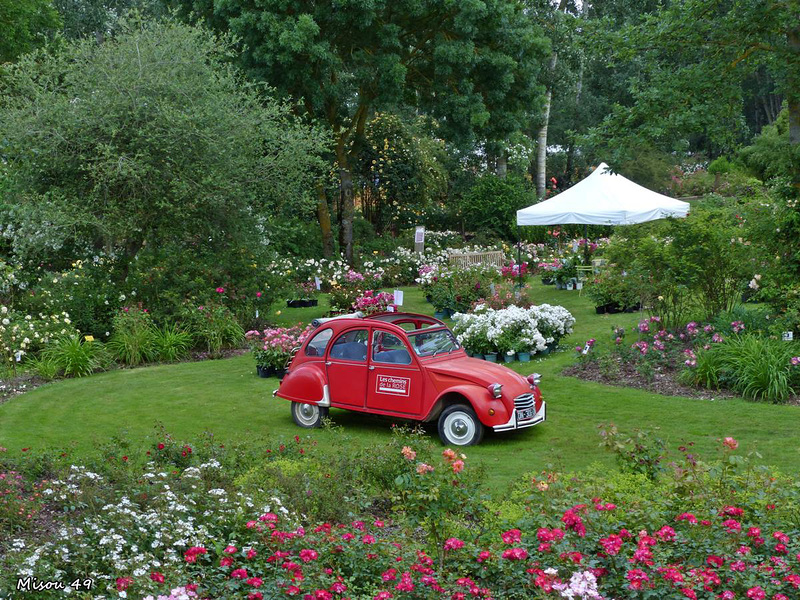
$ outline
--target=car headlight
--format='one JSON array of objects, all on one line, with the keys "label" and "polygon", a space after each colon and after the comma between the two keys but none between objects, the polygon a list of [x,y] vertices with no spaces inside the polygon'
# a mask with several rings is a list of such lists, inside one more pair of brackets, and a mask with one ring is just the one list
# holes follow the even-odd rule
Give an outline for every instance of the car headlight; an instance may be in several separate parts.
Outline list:
[{"label": "car headlight", "polygon": [[495,398],[500,398],[502,391],[502,385],[498,383],[492,383],[487,386],[489,393]]},{"label": "car headlight", "polygon": [[541,375],[537,373],[533,373],[526,378],[529,383],[532,387],[538,386],[540,382],[541,376]]}]

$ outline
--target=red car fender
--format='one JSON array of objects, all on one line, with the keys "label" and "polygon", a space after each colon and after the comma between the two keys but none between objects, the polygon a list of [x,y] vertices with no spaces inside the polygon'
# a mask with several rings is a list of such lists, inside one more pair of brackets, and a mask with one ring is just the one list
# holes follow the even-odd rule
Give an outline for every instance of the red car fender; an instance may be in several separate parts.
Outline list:
[{"label": "red car fender", "polygon": [[[472,407],[482,424],[490,427],[508,422],[510,418],[510,414],[504,403],[503,399],[496,399],[491,397],[487,389],[477,385],[466,383],[450,387],[439,394],[431,409],[423,420],[427,421],[437,417],[447,404],[452,404],[451,400],[454,395],[463,396]],[[490,409],[494,411],[493,415],[488,414]]]},{"label": "red car fender", "polygon": [[275,395],[288,400],[307,403],[318,402],[324,405],[330,404],[327,389],[327,379],[323,362],[319,361],[303,363],[292,369],[284,377]]}]

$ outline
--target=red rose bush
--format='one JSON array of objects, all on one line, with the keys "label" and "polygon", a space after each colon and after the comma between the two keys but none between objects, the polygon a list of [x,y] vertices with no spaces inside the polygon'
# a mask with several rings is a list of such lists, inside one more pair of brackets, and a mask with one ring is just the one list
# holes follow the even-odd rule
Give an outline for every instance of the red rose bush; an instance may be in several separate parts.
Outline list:
[{"label": "red rose bush", "polygon": [[[458,450],[435,451],[420,438],[398,433],[387,445],[370,450],[386,474],[359,472],[360,454],[344,467],[384,501],[373,503],[326,495],[322,502],[346,503],[351,517],[340,521],[319,521],[297,510],[297,498],[315,490],[313,486],[290,497],[288,488],[271,488],[260,478],[261,493],[254,496],[242,491],[264,464],[299,474],[320,470],[322,483],[331,457],[301,438],[260,451],[222,448],[217,444],[183,444],[162,436],[139,465],[111,457],[98,470],[75,466],[36,488],[53,524],[46,529],[7,529],[0,545],[0,592],[8,592],[18,577],[60,581],[67,587],[76,579],[93,578],[91,597],[184,600],[190,598],[380,599],[565,598],[582,599],[659,598],[784,600],[800,596],[800,530],[797,524],[797,482],[751,465],[731,437],[720,441],[721,461],[705,464],[689,453],[656,478],[642,473],[612,473],[605,469],[567,476],[551,472],[524,475],[510,493],[488,498],[480,487],[480,469]],[[353,446],[343,440],[336,452]]]}]

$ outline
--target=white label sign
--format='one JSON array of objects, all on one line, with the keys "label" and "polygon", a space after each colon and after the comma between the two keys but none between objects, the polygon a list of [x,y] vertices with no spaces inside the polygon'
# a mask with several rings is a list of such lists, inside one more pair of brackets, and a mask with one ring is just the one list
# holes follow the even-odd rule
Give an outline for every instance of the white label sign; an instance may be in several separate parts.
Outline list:
[{"label": "white label sign", "polygon": [[321,279],[317,276],[316,275],[314,279],[315,285],[317,290],[320,290],[321,288]]},{"label": "white label sign", "polygon": [[793,341],[793,331],[786,331],[788,332],[783,332],[782,337],[783,341]]},{"label": "white label sign", "polygon": [[376,392],[379,393],[389,394],[403,396],[409,396],[410,390],[410,378],[398,377],[392,376],[378,375],[376,379]]},{"label": "white label sign", "polygon": [[404,296],[404,292],[401,290],[394,290],[394,304],[401,306],[403,305]]},{"label": "white label sign", "polygon": [[418,244],[424,243],[425,237],[425,226],[418,226],[415,230],[415,237],[414,241]]}]

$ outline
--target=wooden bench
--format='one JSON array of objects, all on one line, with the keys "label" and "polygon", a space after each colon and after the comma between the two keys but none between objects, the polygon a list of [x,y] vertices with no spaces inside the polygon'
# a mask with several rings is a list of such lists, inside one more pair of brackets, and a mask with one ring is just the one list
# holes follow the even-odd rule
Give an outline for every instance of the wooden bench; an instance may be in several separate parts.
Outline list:
[{"label": "wooden bench", "polygon": [[485,265],[490,265],[502,267],[504,263],[504,256],[502,251],[489,251],[486,252],[450,253],[448,257],[450,264],[460,267],[467,267],[478,264]]}]

